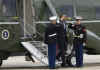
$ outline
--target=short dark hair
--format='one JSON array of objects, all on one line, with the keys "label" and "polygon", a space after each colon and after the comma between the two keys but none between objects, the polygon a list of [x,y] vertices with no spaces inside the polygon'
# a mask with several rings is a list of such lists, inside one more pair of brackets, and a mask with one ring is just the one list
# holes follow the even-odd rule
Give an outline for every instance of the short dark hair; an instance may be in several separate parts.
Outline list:
[{"label": "short dark hair", "polygon": [[62,14],[61,16],[60,14],[60,18],[63,16],[68,16],[66,14]]}]

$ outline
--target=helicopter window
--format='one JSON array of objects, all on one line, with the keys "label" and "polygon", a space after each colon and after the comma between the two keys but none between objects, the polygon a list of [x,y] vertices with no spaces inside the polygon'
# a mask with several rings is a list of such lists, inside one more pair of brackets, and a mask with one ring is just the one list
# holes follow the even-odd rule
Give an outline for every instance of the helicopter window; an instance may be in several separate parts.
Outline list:
[{"label": "helicopter window", "polygon": [[100,7],[96,7],[96,19],[100,19]]},{"label": "helicopter window", "polygon": [[60,1],[55,0],[51,0],[52,2],[52,3],[56,9],[58,14],[61,15],[61,14],[65,14],[70,17],[73,17],[73,0],[58,0]]},{"label": "helicopter window", "polygon": [[35,11],[35,20],[39,21],[42,16],[41,17],[42,6],[43,8],[42,4],[43,0],[33,0],[33,5],[35,8],[34,7]]},{"label": "helicopter window", "polygon": [[43,0],[33,0],[33,5],[35,8],[35,13],[37,22],[38,21],[42,20],[43,21],[47,21],[50,16],[52,15],[51,12],[46,4]]},{"label": "helicopter window", "polygon": [[85,19],[91,20],[92,19],[100,19],[100,0],[58,0],[60,1],[55,0],[51,0],[52,2],[52,3],[56,9],[57,13],[60,14],[65,14],[71,17],[76,16],[81,16]]},{"label": "helicopter window", "polygon": [[7,17],[12,16],[16,16],[16,0],[0,0],[1,4],[0,3],[1,7],[1,11],[0,12],[1,12],[0,16],[9,16]]},{"label": "helicopter window", "polygon": [[22,17],[23,15],[23,0],[16,0],[16,14],[17,16]]},{"label": "helicopter window", "polygon": [[16,1],[17,0],[0,0],[0,21],[12,21],[13,17],[16,17],[17,15]]},{"label": "helicopter window", "polygon": [[77,8],[76,9],[77,15],[82,16],[84,18],[89,20],[90,19],[100,19],[100,0],[76,0],[76,6]]},{"label": "helicopter window", "polygon": [[100,0],[92,0],[93,4],[95,7],[96,15],[96,19],[100,19]]}]

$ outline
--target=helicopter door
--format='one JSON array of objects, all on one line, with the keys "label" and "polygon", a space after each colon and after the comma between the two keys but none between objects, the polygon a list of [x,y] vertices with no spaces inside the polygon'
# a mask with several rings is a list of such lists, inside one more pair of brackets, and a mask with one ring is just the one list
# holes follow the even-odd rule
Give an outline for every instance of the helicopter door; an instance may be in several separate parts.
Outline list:
[{"label": "helicopter door", "polygon": [[17,15],[17,6],[16,8],[17,5],[16,0],[0,0],[0,43],[2,46],[0,49],[1,50],[5,50],[10,51],[12,50],[8,48],[15,46],[14,45],[15,43],[19,41],[20,36],[21,32],[20,34],[21,30],[20,31],[21,28],[19,24],[20,22],[19,21],[19,17]]}]

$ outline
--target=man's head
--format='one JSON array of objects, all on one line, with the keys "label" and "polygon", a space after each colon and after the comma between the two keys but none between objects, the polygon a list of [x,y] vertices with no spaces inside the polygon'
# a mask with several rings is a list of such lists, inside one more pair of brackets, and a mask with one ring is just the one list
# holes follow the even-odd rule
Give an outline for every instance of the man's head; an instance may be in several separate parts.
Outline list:
[{"label": "man's head", "polygon": [[75,17],[76,23],[76,24],[80,24],[80,19],[81,21],[82,17],[78,16]]},{"label": "man's head", "polygon": [[52,24],[56,24],[57,22],[57,16],[53,16],[48,19],[50,20]]},{"label": "man's head", "polygon": [[62,21],[67,19],[67,16],[64,14],[60,16],[60,20]]}]

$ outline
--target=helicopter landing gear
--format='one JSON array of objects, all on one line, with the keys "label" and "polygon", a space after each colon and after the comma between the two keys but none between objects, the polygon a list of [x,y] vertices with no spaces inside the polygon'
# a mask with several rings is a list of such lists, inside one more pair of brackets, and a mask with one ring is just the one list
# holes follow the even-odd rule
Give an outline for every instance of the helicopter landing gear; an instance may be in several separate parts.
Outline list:
[{"label": "helicopter landing gear", "polygon": [[2,65],[3,61],[0,57],[0,67]]},{"label": "helicopter landing gear", "polygon": [[75,50],[73,46],[73,43],[72,45],[68,45],[68,51],[67,49],[68,56],[66,58],[66,63],[69,65],[67,66],[74,67],[76,66],[76,61]]},{"label": "helicopter landing gear", "polygon": [[68,66],[75,67],[76,65],[76,58],[74,54],[73,54],[69,56],[68,55],[66,62],[68,65]]},{"label": "helicopter landing gear", "polygon": [[27,51],[25,55],[26,61],[30,61],[35,62],[30,53],[28,52]]}]

